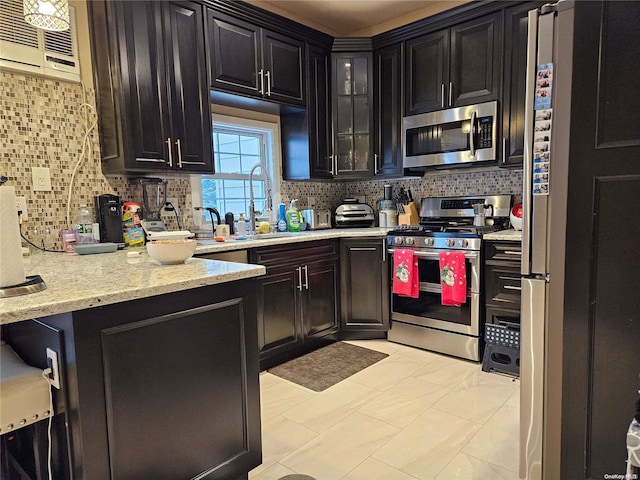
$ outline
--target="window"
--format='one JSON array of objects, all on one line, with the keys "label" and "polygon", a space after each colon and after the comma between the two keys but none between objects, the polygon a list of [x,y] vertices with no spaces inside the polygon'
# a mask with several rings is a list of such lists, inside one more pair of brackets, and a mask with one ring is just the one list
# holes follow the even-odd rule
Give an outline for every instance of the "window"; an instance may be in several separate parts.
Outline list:
[{"label": "window", "polygon": [[[279,141],[278,124],[231,117],[214,114],[213,129],[213,150],[215,170],[215,175],[201,175],[192,177],[193,206],[215,207],[223,217],[228,212],[233,212],[237,221],[240,213],[244,213],[246,219],[249,220],[250,186],[250,172],[256,164],[266,165],[270,179],[271,199],[274,205],[278,196],[280,172],[275,158]],[[253,188],[255,208],[259,216],[265,210],[267,203],[267,178],[262,168],[255,168],[253,176]],[[194,212],[196,225],[201,225],[209,219],[208,214]]]}]

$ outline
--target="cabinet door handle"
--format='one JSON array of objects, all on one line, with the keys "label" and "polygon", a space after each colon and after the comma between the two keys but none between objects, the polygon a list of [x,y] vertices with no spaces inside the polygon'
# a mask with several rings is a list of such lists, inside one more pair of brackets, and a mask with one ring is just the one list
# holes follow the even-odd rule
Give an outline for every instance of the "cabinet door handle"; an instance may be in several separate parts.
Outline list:
[{"label": "cabinet door handle", "polygon": [[165,143],[167,144],[168,150],[168,161],[169,167],[173,167],[172,150],[173,146],[170,137],[168,137]]},{"label": "cabinet door handle", "polygon": [[503,288],[507,290],[516,290],[521,291],[522,289],[522,287],[520,286],[516,286],[504,285]]},{"label": "cabinet door handle", "polygon": [[308,270],[308,266],[306,264],[305,266],[301,268],[304,268],[305,274],[305,284],[304,286],[306,290],[309,290]]},{"label": "cabinet door handle", "polygon": [[263,69],[260,69],[258,73],[260,77],[260,94],[263,95],[264,95],[264,73]]},{"label": "cabinet door handle", "polygon": [[331,174],[335,176],[336,174],[337,176],[337,160],[336,162],[337,156],[333,154],[331,156],[330,154],[331,164]]},{"label": "cabinet door handle", "polygon": [[453,106],[452,105],[452,95],[453,97],[452,91],[453,87],[452,86],[452,82],[449,82],[449,107]]},{"label": "cabinet door handle", "polygon": [[386,262],[387,258],[387,254],[385,242],[383,240],[382,245],[382,261],[383,263]]},{"label": "cabinet door handle", "polygon": [[298,277],[298,283],[297,288],[300,292],[301,291],[303,290],[302,277],[302,267],[297,267]]},{"label": "cabinet door handle", "polygon": [[374,154],[374,174],[377,175],[379,171],[378,160],[379,160],[379,156],[376,152],[376,154]]},{"label": "cabinet door handle", "polygon": [[444,108],[445,104],[445,85],[443,82],[441,85],[441,108]]},{"label": "cabinet door handle", "polygon": [[267,91],[266,95],[269,96],[271,95],[271,76],[270,71],[266,71],[265,74],[266,77]]},{"label": "cabinet door handle", "polygon": [[184,167],[182,165],[182,158],[181,143],[180,139],[177,139],[175,143],[177,147],[178,157],[178,167],[180,168]]},{"label": "cabinet door handle", "polygon": [[503,137],[503,143],[502,164],[505,165],[506,165],[507,161],[507,138],[505,137]]}]

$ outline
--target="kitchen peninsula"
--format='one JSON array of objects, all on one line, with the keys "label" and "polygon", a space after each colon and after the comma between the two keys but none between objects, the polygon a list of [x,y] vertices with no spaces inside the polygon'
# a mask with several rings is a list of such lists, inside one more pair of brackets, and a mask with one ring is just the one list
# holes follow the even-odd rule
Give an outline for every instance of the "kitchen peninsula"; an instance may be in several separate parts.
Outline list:
[{"label": "kitchen peninsula", "polygon": [[[247,472],[261,463],[260,412],[255,290],[255,277],[264,274],[265,267],[192,258],[182,265],[161,265],[142,253],[136,258],[121,252],[84,256],[55,253],[34,253],[25,264],[27,274],[39,274],[48,285],[45,291],[18,297],[0,299],[0,317],[3,337],[26,363],[45,369],[47,346],[60,354],[61,389],[54,391],[53,464],[55,478],[146,478],[163,479],[188,478],[227,479],[247,478]],[[35,455],[35,468],[46,472],[45,455]],[[17,431],[15,435],[36,435],[29,426]]]}]

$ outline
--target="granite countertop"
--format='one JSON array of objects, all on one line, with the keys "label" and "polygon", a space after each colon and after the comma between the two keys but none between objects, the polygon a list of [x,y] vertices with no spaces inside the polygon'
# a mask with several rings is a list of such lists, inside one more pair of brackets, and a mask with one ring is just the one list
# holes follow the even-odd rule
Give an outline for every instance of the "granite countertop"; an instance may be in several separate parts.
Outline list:
[{"label": "granite countertop", "polygon": [[[25,320],[178,291],[264,275],[266,271],[263,266],[203,259],[194,257],[179,265],[162,265],[147,256],[144,246],[111,253],[87,255],[36,252],[25,258],[25,271],[27,275],[40,275],[48,287],[43,291],[15,297],[0,298],[0,325]],[[358,237],[385,238],[389,228],[344,228],[301,232],[263,238],[251,238],[243,241],[231,240],[225,242],[201,241],[196,250],[196,255],[246,249],[274,245],[330,239]],[[139,258],[128,258],[127,253],[131,251],[139,252]]]},{"label": "granite countertop", "polygon": [[508,230],[504,230],[483,235],[483,240],[492,240],[515,241],[522,241],[522,230],[506,229]]},{"label": "granite countertop", "polygon": [[272,236],[268,234],[263,238],[259,235],[254,236],[246,240],[230,240],[223,242],[217,242],[214,240],[199,240],[196,251],[196,255],[261,247],[273,245],[304,242],[320,240],[359,237],[384,238],[391,229],[389,228],[382,228],[372,227],[370,228],[343,228],[309,231],[294,233],[279,234]]},{"label": "granite countertop", "polygon": [[[266,271],[264,266],[191,258],[181,265],[162,265],[148,256],[145,249],[140,247],[111,253],[88,255],[37,252],[25,258],[25,270],[27,275],[40,275],[47,285],[46,289],[40,292],[0,299],[0,325],[45,316],[62,313],[141,298],[264,275]],[[139,258],[127,258],[128,251],[139,251]]]}]

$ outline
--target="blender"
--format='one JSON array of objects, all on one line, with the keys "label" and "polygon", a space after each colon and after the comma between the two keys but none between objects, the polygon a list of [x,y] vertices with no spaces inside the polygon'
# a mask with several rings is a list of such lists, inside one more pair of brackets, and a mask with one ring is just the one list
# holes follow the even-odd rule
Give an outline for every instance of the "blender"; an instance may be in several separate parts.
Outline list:
[{"label": "blender", "polygon": [[161,212],[166,202],[167,196],[167,182],[161,179],[155,178],[145,178],[139,180],[142,190],[143,203],[142,208],[144,217],[141,221],[141,225],[146,233],[167,231],[166,226],[161,219]]}]

